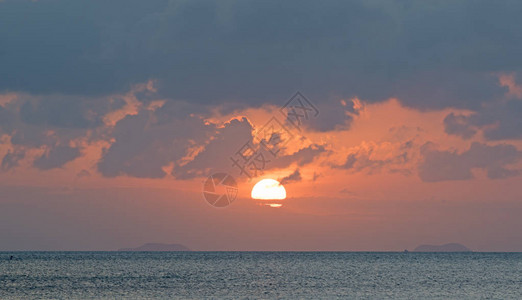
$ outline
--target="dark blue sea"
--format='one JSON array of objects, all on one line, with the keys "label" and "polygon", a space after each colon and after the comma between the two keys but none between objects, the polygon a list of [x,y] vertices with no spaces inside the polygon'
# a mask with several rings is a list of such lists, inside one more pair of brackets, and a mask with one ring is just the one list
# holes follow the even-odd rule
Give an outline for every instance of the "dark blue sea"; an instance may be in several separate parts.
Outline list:
[{"label": "dark blue sea", "polygon": [[332,299],[337,298],[360,299],[522,299],[522,253],[410,253],[354,252],[0,252],[0,299],[118,299],[215,298],[237,298]]}]

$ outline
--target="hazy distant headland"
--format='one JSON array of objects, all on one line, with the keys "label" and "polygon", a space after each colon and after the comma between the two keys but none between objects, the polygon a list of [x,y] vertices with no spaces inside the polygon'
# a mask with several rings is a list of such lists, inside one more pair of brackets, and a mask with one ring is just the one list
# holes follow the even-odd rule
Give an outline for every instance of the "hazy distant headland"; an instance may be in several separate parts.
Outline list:
[{"label": "hazy distant headland", "polygon": [[447,243],[449,244],[439,245],[421,245],[415,248],[413,252],[471,252],[471,250],[465,246],[457,243]]},{"label": "hazy distant headland", "polygon": [[173,244],[153,243],[147,243],[135,248],[122,248],[117,250],[120,251],[192,251],[192,250],[185,246],[180,244]]}]

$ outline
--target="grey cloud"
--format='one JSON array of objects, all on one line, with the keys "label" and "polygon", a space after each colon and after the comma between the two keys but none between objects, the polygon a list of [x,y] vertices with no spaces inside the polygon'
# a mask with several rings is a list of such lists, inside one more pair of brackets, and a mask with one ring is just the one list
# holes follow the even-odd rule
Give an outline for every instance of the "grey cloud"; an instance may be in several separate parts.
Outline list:
[{"label": "grey cloud", "polygon": [[234,173],[238,170],[233,169],[233,164],[230,158],[235,156],[235,153],[239,151],[247,144],[253,145],[253,128],[251,123],[245,118],[240,119],[234,119],[227,123],[221,128],[215,130],[215,136],[205,145],[203,150],[196,155],[194,159],[183,165],[175,166],[171,174],[180,179],[188,179],[200,176],[207,176],[211,170],[217,170]]},{"label": "grey cloud", "polygon": [[52,146],[58,143],[67,144],[73,139],[84,136],[89,129],[95,129],[103,125],[103,117],[109,112],[122,106],[121,102],[116,99],[112,100],[103,98],[89,98],[73,96],[37,96],[25,94],[19,94],[16,100],[11,102],[4,108],[0,107],[0,128],[1,132],[11,135],[11,142],[15,145],[34,147],[39,147],[43,145]]},{"label": "grey cloud", "polygon": [[9,135],[13,150],[5,155],[3,159],[2,169],[6,170],[18,166],[18,161],[25,158],[26,149],[44,147],[47,152],[33,161],[33,166],[42,170],[57,168],[74,159],[80,155],[80,149],[65,146],[75,139],[85,137],[88,129],[93,129],[102,124],[101,117],[110,110],[111,102],[101,99],[90,101],[77,97],[68,97],[58,96],[42,97],[23,94],[18,94],[15,100],[0,108],[0,132]]},{"label": "grey cloud", "polygon": [[368,174],[374,174],[382,171],[385,167],[389,167],[387,172],[394,173],[398,173],[406,176],[410,175],[409,170],[404,168],[404,165],[410,161],[412,156],[413,140],[408,140],[398,145],[397,153],[390,158],[382,159],[374,158],[372,155],[376,148],[372,147],[368,149],[361,149],[355,152],[348,154],[344,163],[340,165],[332,165],[332,167],[342,169],[348,170],[355,173],[364,171]]},{"label": "grey cloud", "polygon": [[300,172],[299,169],[296,169],[295,171],[287,176],[282,178],[277,181],[279,181],[281,185],[283,185],[294,182],[298,182],[302,181],[302,177]]},{"label": "grey cloud", "polygon": [[84,138],[88,140],[107,138],[103,120],[107,113],[121,108],[125,103],[118,94],[113,97],[92,98],[77,96],[51,95],[47,96],[38,96],[22,93],[4,107],[0,107],[0,132],[10,135],[10,141],[15,152],[33,148],[45,148],[47,152],[33,161],[33,166],[42,170],[46,170],[59,167],[80,155],[80,149],[62,145],[68,145],[74,140]]},{"label": "grey cloud", "polygon": [[445,132],[449,134],[460,136],[464,139],[468,139],[474,136],[477,130],[471,126],[468,122],[468,117],[461,115],[455,115],[454,113],[450,113],[445,117],[443,122],[444,124]]},{"label": "grey cloud", "polygon": [[13,117],[12,113],[7,109],[6,109],[0,105],[0,133],[6,131],[7,128],[11,125]]},{"label": "grey cloud", "polygon": [[[0,3],[0,39],[3,43],[0,59],[0,90],[89,95],[96,94],[102,95],[124,91],[131,85],[152,78],[158,79],[160,93],[168,98],[213,103],[233,101],[255,104],[286,99],[290,90],[306,90],[313,99],[328,99],[331,95],[346,98],[356,95],[363,99],[377,101],[396,96],[409,106],[423,109],[450,107],[478,109],[481,104],[503,94],[505,88],[498,86],[494,71],[522,71],[522,64],[518,58],[522,45],[520,34],[522,3],[515,1],[496,3],[489,1],[469,1],[428,3],[421,1],[350,1],[332,0],[320,3],[312,0],[298,1],[183,1],[152,0],[146,2],[134,0],[106,1],[9,1]],[[324,124],[318,129],[331,128],[333,124]]]},{"label": "grey cloud", "polygon": [[421,153],[424,160],[418,167],[418,172],[421,179],[427,182],[433,182],[449,180],[465,180],[473,178],[472,169],[481,169],[486,171],[489,178],[494,179],[506,178],[520,174],[520,170],[511,169],[507,168],[518,161],[522,158],[522,152],[517,150],[513,145],[503,144],[492,146],[485,144],[474,142],[467,151],[460,153],[453,151],[441,151],[433,149],[433,145],[428,143],[421,148]]},{"label": "grey cloud", "polygon": [[366,153],[352,153],[347,156],[345,163],[341,165],[335,167],[350,170],[354,172],[359,172],[363,170],[366,170],[368,174],[372,174],[379,171],[386,165],[392,163],[391,159],[382,160],[380,159],[374,159],[370,158],[370,154]]},{"label": "grey cloud", "polygon": [[17,149],[13,151],[9,150],[7,154],[3,157],[1,164],[1,169],[5,171],[9,170],[19,165],[19,161],[23,159],[25,156],[25,150],[21,149]]},{"label": "grey cloud", "polygon": [[483,107],[476,112],[466,116],[462,115],[449,114],[444,120],[445,129],[446,133],[460,136],[463,138],[471,138],[478,130],[482,130],[485,138],[489,140],[522,139],[522,101],[519,99],[511,99],[503,102],[492,103]]},{"label": "grey cloud", "polygon": [[312,144],[306,147],[300,149],[294,153],[280,156],[275,159],[270,164],[270,168],[284,168],[289,166],[294,163],[301,167],[312,162],[315,159],[321,155],[325,154],[327,155],[331,153],[330,151],[326,149],[325,145]]},{"label": "grey cloud", "polygon": [[143,109],[136,115],[130,115],[119,121],[109,134],[115,140],[110,147],[104,150],[102,157],[97,166],[98,170],[105,176],[110,177],[121,175],[127,175],[136,177],[159,178],[166,176],[164,167],[182,158],[185,154],[187,149],[192,143],[196,145],[203,142],[214,133],[215,127],[211,125],[205,125],[201,119],[195,116],[191,116],[187,111],[192,111],[190,104],[179,102],[170,102],[155,111]]},{"label": "grey cloud", "polygon": [[50,136],[46,134],[46,128],[38,127],[22,125],[11,133],[11,143],[16,146],[27,147],[39,147],[43,145],[51,145],[55,144],[56,136]]},{"label": "grey cloud", "polygon": [[[483,130],[485,137],[490,140],[517,139],[522,139],[522,100],[518,99],[516,100],[512,100],[494,107],[492,109],[484,111],[479,111],[477,114],[477,121],[473,122],[480,126],[486,127]],[[493,126],[487,126],[489,125],[495,125]]]},{"label": "grey cloud", "polygon": [[[98,109],[109,101],[97,101],[97,104],[92,101],[85,101],[74,99],[58,99],[52,98],[33,101],[27,101],[20,107],[20,116],[22,121],[28,124],[43,126],[73,128],[91,128],[96,127],[102,124],[102,114],[94,112],[93,108]],[[107,112],[107,108],[101,112]],[[86,107],[90,104],[91,107]]]},{"label": "grey cloud", "polygon": [[337,98],[335,101],[320,101],[318,105],[319,114],[317,117],[304,121],[304,125],[309,129],[321,132],[336,130],[345,130],[350,128],[351,123],[353,120],[353,115],[357,114],[353,107],[353,103],[351,101],[344,107]]},{"label": "grey cloud", "polygon": [[43,155],[39,157],[33,162],[33,166],[41,170],[48,170],[61,167],[66,163],[71,161],[80,156],[80,152],[78,148],[71,147],[67,146],[57,146],[46,151]]}]

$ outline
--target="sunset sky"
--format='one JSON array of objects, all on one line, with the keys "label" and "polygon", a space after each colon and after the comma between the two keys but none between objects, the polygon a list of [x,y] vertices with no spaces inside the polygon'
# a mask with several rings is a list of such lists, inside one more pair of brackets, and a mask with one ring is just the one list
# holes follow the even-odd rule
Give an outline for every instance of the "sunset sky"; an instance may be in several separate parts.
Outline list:
[{"label": "sunset sky", "polygon": [[[44,0],[36,1],[0,0],[0,250],[113,250],[153,242],[182,244],[194,250],[410,250],[421,244],[461,243],[476,251],[522,251],[522,1],[333,1],[254,1],[250,0],[196,1],[151,0],[91,1]],[[270,157],[256,177],[243,175],[231,160],[246,142],[260,148],[259,136],[268,121],[277,120],[290,138],[277,155]],[[232,175],[237,182],[238,196],[231,205],[216,209],[202,196],[206,178],[219,171]],[[281,181],[287,198],[272,206],[250,197],[253,186],[260,180],[268,178]],[[310,102],[308,117],[298,127],[288,115],[286,105],[298,91]]]}]

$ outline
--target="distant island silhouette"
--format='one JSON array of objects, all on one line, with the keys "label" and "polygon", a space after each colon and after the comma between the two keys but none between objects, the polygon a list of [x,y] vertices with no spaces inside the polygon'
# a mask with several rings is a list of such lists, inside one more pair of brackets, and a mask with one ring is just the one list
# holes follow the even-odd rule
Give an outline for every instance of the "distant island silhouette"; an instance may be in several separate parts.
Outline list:
[{"label": "distant island silhouette", "polygon": [[135,248],[121,248],[116,251],[192,251],[192,250],[185,246],[180,244],[173,244],[153,243],[147,243]]},{"label": "distant island silhouette", "polygon": [[421,245],[417,247],[412,251],[416,252],[472,252],[470,249],[465,246],[461,244],[455,243],[447,243],[449,244],[439,245]]}]

